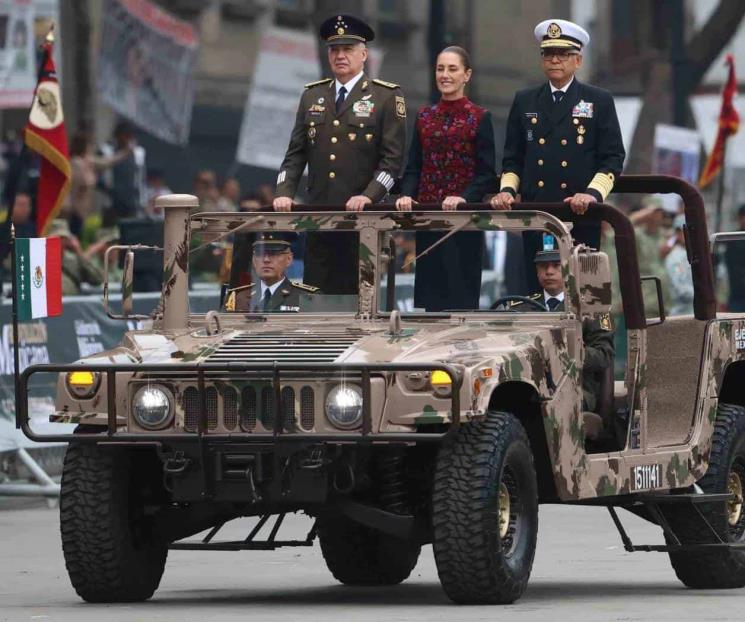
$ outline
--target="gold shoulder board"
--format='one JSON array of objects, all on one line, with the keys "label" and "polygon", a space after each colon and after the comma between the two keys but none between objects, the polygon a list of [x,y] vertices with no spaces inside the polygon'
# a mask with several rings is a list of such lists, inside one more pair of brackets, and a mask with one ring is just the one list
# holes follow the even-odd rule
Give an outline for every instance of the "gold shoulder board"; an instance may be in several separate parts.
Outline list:
[{"label": "gold shoulder board", "polygon": [[324,84],[328,83],[332,81],[329,77],[324,79],[305,84],[305,88],[307,89],[315,86]]},{"label": "gold shoulder board", "polygon": [[317,292],[319,289],[318,287],[296,281],[291,281],[292,285],[297,288],[306,291],[313,293]]},{"label": "gold shoulder board", "polygon": [[373,82],[377,84],[385,87],[390,89],[394,89],[399,88],[399,85],[389,82],[378,79],[373,79]]}]

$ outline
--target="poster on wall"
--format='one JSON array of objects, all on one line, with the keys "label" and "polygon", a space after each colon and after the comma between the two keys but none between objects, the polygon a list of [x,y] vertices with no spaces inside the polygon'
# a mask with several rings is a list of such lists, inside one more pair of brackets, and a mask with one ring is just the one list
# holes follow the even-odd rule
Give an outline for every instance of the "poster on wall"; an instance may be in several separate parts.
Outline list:
[{"label": "poster on wall", "polygon": [[104,7],[100,53],[98,64],[98,84],[100,97],[118,113],[149,133],[167,142],[182,145],[188,142],[193,102],[193,77],[199,46],[198,34],[191,24],[173,16],[147,0],[106,0]]},{"label": "poster on wall", "polygon": [[[36,51],[52,25],[58,23],[58,0],[0,0],[0,108],[30,108],[36,81],[37,64]],[[60,48],[59,42],[55,46],[55,65],[61,66],[59,54]]]}]

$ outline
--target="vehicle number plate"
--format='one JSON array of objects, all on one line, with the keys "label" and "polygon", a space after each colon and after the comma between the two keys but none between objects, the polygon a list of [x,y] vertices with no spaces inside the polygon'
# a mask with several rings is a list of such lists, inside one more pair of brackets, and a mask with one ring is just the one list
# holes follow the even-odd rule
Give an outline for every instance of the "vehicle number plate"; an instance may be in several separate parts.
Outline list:
[{"label": "vehicle number plate", "polygon": [[652,464],[650,465],[642,465],[636,466],[631,469],[631,485],[632,491],[649,490],[663,487],[662,474],[662,468],[661,464]]}]

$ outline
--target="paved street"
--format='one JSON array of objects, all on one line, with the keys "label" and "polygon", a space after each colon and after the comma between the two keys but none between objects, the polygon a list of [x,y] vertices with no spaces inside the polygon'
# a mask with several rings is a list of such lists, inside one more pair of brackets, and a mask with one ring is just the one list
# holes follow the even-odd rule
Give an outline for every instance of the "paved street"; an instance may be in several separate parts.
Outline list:
[{"label": "paved street", "polygon": [[[605,510],[596,508],[542,507],[538,552],[528,593],[515,605],[501,608],[483,607],[459,607],[451,604],[440,589],[430,546],[426,548],[410,580],[390,589],[348,588],[336,584],[327,572],[317,546],[312,549],[286,549],[273,552],[216,553],[171,552],[161,585],[153,600],[142,604],[98,606],[82,603],[69,585],[60,549],[56,510],[26,501],[0,506],[0,620],[107,620],[222,620],[243,619],[292,621],[379,620],[492,620],[509,618],[513,620],[676,620],[742,620],[745,603],[745,590],[706,592],[688,591],[678,583],[664,554],[624,554]],[[661,541],[654,528],[624,513],[633,535],[647,543]],[[307,517],[289,517],[284,535],[302,537],[309,524]],[[232,529],[228,536],[240,537],[249,521]]]}]

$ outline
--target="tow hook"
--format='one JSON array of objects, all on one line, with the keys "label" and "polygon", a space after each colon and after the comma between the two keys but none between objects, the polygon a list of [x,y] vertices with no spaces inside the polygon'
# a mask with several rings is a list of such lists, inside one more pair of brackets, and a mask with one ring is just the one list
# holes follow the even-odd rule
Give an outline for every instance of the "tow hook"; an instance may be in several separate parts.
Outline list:
[{"label": "tow hook", "polygon": [[164,462],[163,468],[164,470],[164,474],[168,476],[174,476],[183,474],[188,467],[191,461],[190,459],[185,457],[182,451],[176,451],[173,456],[168,457]]}]

